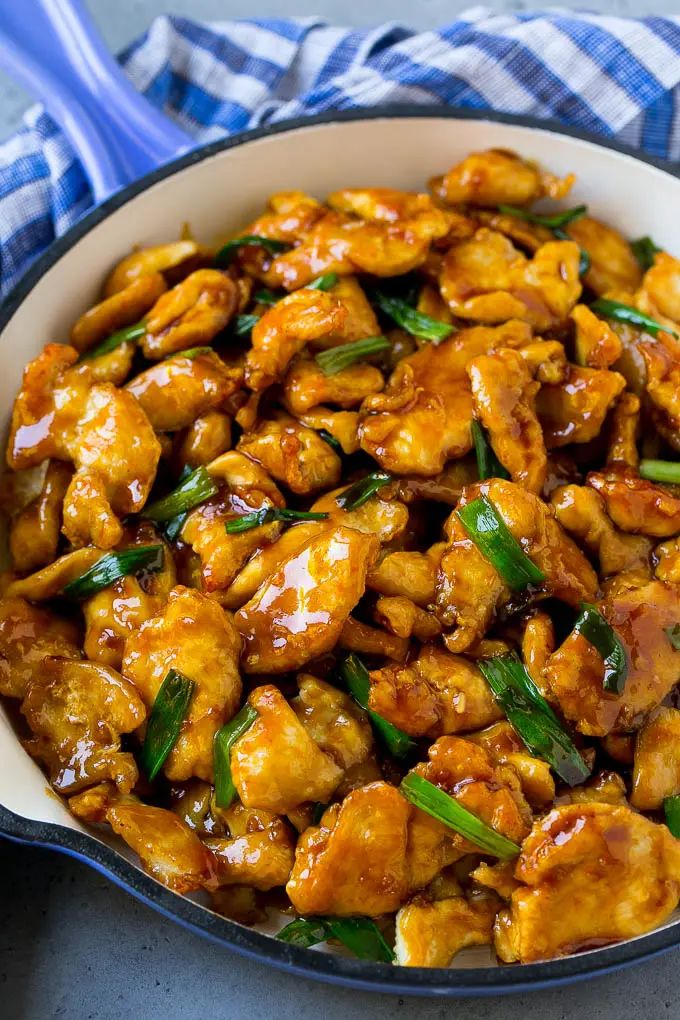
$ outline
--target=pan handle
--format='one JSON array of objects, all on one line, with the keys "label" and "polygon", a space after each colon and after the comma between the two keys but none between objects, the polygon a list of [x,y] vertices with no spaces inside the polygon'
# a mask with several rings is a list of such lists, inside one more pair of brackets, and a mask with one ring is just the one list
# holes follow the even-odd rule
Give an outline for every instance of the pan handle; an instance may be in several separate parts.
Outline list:
[{"label": "pan handle", "polygon": [[107,50],[87,11],[79,0],[0,0],[0,66],[38,98],[69,139],[88,176],[96,203],[102,202],[109,195],[194,146],[193,140],[138,93]]}]

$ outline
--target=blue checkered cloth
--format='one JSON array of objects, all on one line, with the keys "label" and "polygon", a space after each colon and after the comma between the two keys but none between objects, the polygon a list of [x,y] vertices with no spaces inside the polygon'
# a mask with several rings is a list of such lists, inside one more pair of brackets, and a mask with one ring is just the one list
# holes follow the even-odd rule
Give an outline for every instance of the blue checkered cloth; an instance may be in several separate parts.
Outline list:
[{"label": "blue checkered cloth", "polygon": [[[396,23],[360,30],[333,27],[314,18],[249,20],[206,24],[174,16],[155,19],[148,33],[122,53],[121,63],[137,88],[202,144],[263,123],[331,110],[391,103],[442,104],[553,118],[582,129],[617,139],[661,158],[680,159],[680,17],[619,18],[553,8],[543,12],[497,14],[478,6],[436,31],[416,33]],[[9,290],[36,256],[77,221],[93,202],[85,175],[67,140],[39,106],[25,114],[23,129],[0,148],[0,293]]]}]

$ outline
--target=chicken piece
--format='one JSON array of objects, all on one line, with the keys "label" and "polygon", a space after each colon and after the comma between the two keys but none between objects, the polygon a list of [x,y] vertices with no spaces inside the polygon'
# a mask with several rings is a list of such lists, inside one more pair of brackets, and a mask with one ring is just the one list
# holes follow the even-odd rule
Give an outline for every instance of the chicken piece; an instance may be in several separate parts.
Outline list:
[{"label": "chicken piece", "polygon": [[221,885],[245,884],[253,888],[265,891],[286,884],[294,863],[295,843],[291,829],[280,817],[262,809],[254,810],[237,803],[224,812],[231,838],[209,838],[204,842],[214,856],[217,878]]},{"label": "chicken piece", "polygon": [[441,292],[455,316],[489,324],[498,324],[514,319],[525,321],[538,331],[553,328],[564,322],[578,300],[582,290],[579,275],[579,248],[570,241],[549,241],[538,249],[531,259],[527,259],[504,235],[486,228],[480,228],[473,238],[451,248],[443,260],[440,282]]},{"label": "chicken piece", "polygon": [[658,432],[674,450],[680,451],[680,400],[677,389],[680,385],[680,346],[675,345],[674,349],[669,349],[661,342],[641,342],[639,349],[645,360],[647,375],[646,391],[651,405],[651,418]]},{"label": "chicken piece", "polygon": [[487,430],[493,450],[514,481],[520,483],[529,491],[539,494],[543,487],[547,469],[547,458],[542,430],[536,415],[535,397],[540,385],[532,380],[531,374],[520,354],[512,349],[501,349],[468,362],[467,370],[471,383],[475,414]]},{"label": "chicken piece", "polygon": [[344,485],[340,488],[326,493],[317,498],[311,509],[315,512],[325,512],[329,514],[329,519],[340,525],[368,534],[374,535],[384,544],[394,542],[403,534],[408,525],[409,515],[408,509],[398,499],[394,498],[394,486],[382,487],[376,495],[354,510],[348,511],[336,504],[337,496],[346,491],[348,486]]},{"label": "chicken piece", "polygon": [[284,401],[289,411],[295,415],[301,415],[320,404],[327,403],[345,409],[358,406],[368,396],[380,392],[384,387],[384,379],[379,369],[367,363],[357,363],[332,375],[326,375],[314,361],[301,359],[293,364],[285,379],[283,387]]},{"label": "chicken piece", "polygon": [[71,477],[71,469],[66,465],[57,461],[49,461],[40,493],[11,521],[9,539],[10,552],[14,570],[27,573],[54,561],[56,557],[62,522],[62,505]]},{"label": "chicken piece", "polygon": [[420,642],[429,642],[441,634],[441,625],[434,615],[419,607],[409,598],[405,596],[398,596],[388,597],[384,596],[377,599],[374,614],[377,622],[399,637],[404,638],[416,637]]},{"label": "chicken piece", "polygon": [[632,766],[634,759],[634,750],[635,736],[632,734],[616,734],[612,733],[607,735],[601,739],[601,747],[612,759],[620,764],[627,766]]},{"label": "chicken piece", "polygon": [[517,348],[517,352],[521,357],[530,373],[541,383],[562,384],[568,377],[570,368],[563,345],[556,341],[538,339]]},{"label": "chicken piece", "polygon": [[[269,197],[266,211],[241,232],[241,236],[253,235],[275,239],[291,244],[304,238],[314,224],[324,213],[324,207],[315,199],[301,191],[294,190],[275,193]],[[248,254],[246,249],[238,254],[242,257]]]},{"label": "chicken piece", "polygon": [[197,418],[223,406],[228,398],[241,388],[243,377],[242,368],[227,366],[215,352],[206,347],[205,352],[190,357],[177,355],[162,361],[136,376],[125,388],[136,397],[152,425],[157,431],[174,431],[192,426]]},{"label": "chicken piece", "polygon": [[123,839],[139,857],[143,868],[163,885],[178,893],[186,893],[205,887],[213,887],[217,884],[215,861],[211,852],[191,829],[172,811],[134,801],[121,801],[110,807],[106,814],[106,818],[115,833]]},{"label": "chicken piece", "polygon": [[328,196],[327,203],[332,209],[345,214],[352,214],[368,222],[398,224],[418,238],[423,240],[436,241],[446,236],[451,228],[452,214],[438,207],[428,194],[401,191],[389,188],[356,188],[337,191]]},{"label": "chicken piece", "polygon": [[655,565],[654,574],[659,580],[680,584],[680,536],[659,544],[653,551],[653,561]]},{"label": "chicken piece", "polygon": [[227,274],[215,269],[199,269],[189,275],[173,288],[160,296],[146,317],[146,332],[140,343],[145,357],[150,360],[157,360],[177,352],[199,345],[207,345],[225,328],[237,311],[240,295],[235,281]]},{"label": "chicken piece", "polygon": [[[220,591],[219,599],[222,605],[230,609],[238,609],[251,599],[258,589],[279,566],[302,549],[310,539],[317,535],[324,525],[316,522],[303,522],[281,531],[278,525],[267,525],[259,529],[260,535],[254,543],[254,550],[244,553],[251,556],[243,564],[226,591]],[[232,545],[231,552],[235,555],[238,549],[250,549],[243,542],[237,547]],[[245,540],[251,531],[238,536],[229,536]],[[207,590],[209,582],[204,578],[204,584]],[[219,538],[216,524],[216,538]],[[266,538],[269,533],[272,537]]]},{"label": "chicken piece", "polygon": [[[453,324],[453,317],[449,308],[442,296],[438,288],[434,285],[428,283],[423,286],[419,294],[416,307],[418,311],[442,322],[449,324]],[[409,334],[401,331],[405,343],[408,343]],[[413,352],[408,350],[404,353],[409,354]]]},{"label": "chicken piece", "polygon": [[318,431],[324,430],[339,443],[343,453],[349,455],[357,452],[360,448],[358,432],[359,422],[359,413],[354,411],[335,411],[326,407],[320,406],[297,416],[301,423]]},{"label": "chicken piece", "polygon": [[232,778],[240,800],[246,807],[267,810],[283,816],[305,801],[328,802],[344,773],[339,764],[315,742],[313,733],[316,727],[311,726],[312,733],[303,725],[304,712],[301,719],[286,701],[280,691],[271,684],[256,688],[250,695],[247,702],[258,712],[258,717],[249,728],[234,744],[231,751],[231,768]]},{"label": "chicken piece", "polygon": [[456,896],[429,903],[426,898],[417,898],[399,910],[396,916],[395,962],[402,966],[433,967],[448,967],[460,950],[469,946],[491,944],[498,901],[491,897],[479,898],[469,901],[462,896]]},{"label": "chicken piece", "polygon": [[596,557],[600,565],[600,574],[604,577],[627,570],[648,567],[653,544],[651,540],[643,536],[629,535],[617,530],[606,513],[604,501],[594,489],[585,486],[567,485],[555,489],[551,495],[551,502],[558,522],[583,545],[590,555]]},{"label": "chicken piece", "polygon": [[550,767],[545,761],[530,754],[510,723],[505,718],[476,733],[467,734],[466,738],[484,749],[495,764],[512,766],[518,775],[524,796],[532,808],[540,809],[553,802],[555,795],[555,784],[551,774]]},{"label": "chicken piece", "polygon": [[372,729],[364,713],[346,693],[309,674],[300,674],[298,681],[299,694],[291,703],[291,707],[309,735],[322,751],[344,770],[363,763],[371,754],[373,747]]},{"label": "chicken piece", "polygon": [[396,636],[380,628],[374,628],[350,616],[344,624],[338,640],[338,644],[340,648],[363,655],[375,655],[391,659],[397,662],[403,662],[408,654],[409,648],[408,639]]},{"label": "chicken piece", "polygon": [[549,449],[575,443],[585,443],[597,437],[601,430],[609,408],[626,387],[626,380],[619,372],[570,366],[568,378],[562,385],[543,385],[536,398],[538,416],[544,432],[545,444]]},{"label": "chicken piece", "polygon": [[654,579],[640,586],[609,594],[597,604],[598,610],[614,629],[625,650],[628,667],[623,693],[617,696],[603,690],[604,663],[599,653],[581,633],[572,632],[547,662],[544,675],[566,718],[572,720],[580,731],[588,735],[602,736],[612,731],[626,732],[639,727],[645,715],[660,703],[674,686],[680,673],[680,652],[674,648],[666,631],[680,619],[680,588]]},{"label": "chicken piece", "polygon": [[105,823],[107,812],[121,797],[114,783],[107,781],[88,788],[68,798],[68,805],[69,811],[82,821],[92,825]]},{"label": "chicken piece", "polygon": [[486,862],[482,862],[471,872],[469,877],[477,884],[494,891],[502,900],[510,900],[513,892],[518,888],[520,883],[514,878],[514,870],[517,862],[513,860],[504,860],[492,865]]},{"label": "chicken piece", "polygon": [[626,786],[624,781],[618,773],[608,771],[604,771],[593,777],[586,783],[570,789],[559,797],[557,803],[604,803],[616,806],[628,807]]},{"label": "chicken piece", "polygon": [[336,643],[347,617],[364,592],[366,573],[376,558],[379,546],[377,538],[342,525],[329,524],[280,566],[258,590],[254,596],[235,616],[235,624],[245,640],[243,667],[249,673],[279,673],[298,668],[310,660],[331,650]]},{"label": "chicken piece", "polygon": [[366,398],[361,410],[359,433],[361,445],[385,470],[402,475],[438,475],[448,459],[461,457],[472,449],[471,427],[473,402],[466,366],[471,359],[503,346],[518,346],[531,337],[530,331],[523,323],[508,323],[496,329],[480,327],[460,331],[438,345],[427,344],[414,354],[401,360],[392,374],[383,393]]},{"label": "chicken piece", "polygon": [[637,440],[640,429],[640,399],[634,394],[626,390],[620,397],[610,415],[610,429],[607,460],[608,464],[625,466],[636,469],[639,463],[639,454],[637,448]]},{"label": "chicken piece", "polygon": [[[539,498],[508,481],[492,479],[466,489],[462,503],[466,504],[484,494],[493,504],[513,536],[521,543],[524,551],[545,575],[544,591],[576,608],[584,600],[592,601],[598,588],[597,576],[584,556],[555,520],[550,510]],[[444,527],[449,543],[442,558],[436,586],[437,615],[445,626],[456,625],[457,630],[446,638],[447,648],[453,652],[465,651],[485,634],[497,609],[506,606],[514,596],[490,562],[485,559],[475,544],[468,536],[457,514],[453,512]]]},{"label": "chicken piece", "polygon": [[369,673],[370,683],[369,708],[414,737],[434,737],[477,729],[501,718],[503,714],[496,704],[484,679],[476,666],[461,656],[454,655],[435,645],[423,645],[417,658],[402,666],[391,664]]},{"label": "chicken piece", "polygon": [[79,638],[79,629],[74,623],[60,618],[49,611],[32,606],[21,597],[2,597],[0,601],[0,694],[9,697],[24,699],[30,681],[41,675],[43,660],[48,657],[80,659]]},{"label": "chicken piece", "polygon": [[139,249],[133,252],[118,263],[105,282],[103,290],[104,298],[108,298],[122,290],[141,277],[166,272],[180,266],[184,263],[189,263],[202,253],[200,246],[192,240],[181,240],[176,242]]},{"label": "chicken piece", "polygon": [[276,485],[267,472],[257,463],[239,451],[233,450],[223,454],[207,465],[207,470],[213,479],[228,486],[233,495],[245,501],[250,496],[257,493],[257,499],[264,495],[275,506],[282,507],[286,504],[282,495]]},{"label": "chicken piece", "polygon": [[10,431],[7,448],[7,464],[14,470],[32,467],[49,458],[69,460],[74,431],[89,387],[91,377],[75,370],[68,372],[79,355],[74,348],[59,344],[48,344],[43,350],[24,370],[21,388],[14,401]]},{"label": "chicken piece", "polygon": [[138,322],[152,307],[166,289],[165,280],[159,272],[138,277],[125,287],[88,310],[78,319],[71,330],[70,343],[80,352],[90,349],[116,331]]},{"label": "chicken piece", "polygon": [[410,227],[397,223],[368,222],[331,211],[319,219],[297,247],[274,258],[262,278],[269,286],[282,287],[289,291],[304,287],[321,273],[332,272],[345,276],[359,272],[382,277],[398,276],[412,271],[424,262],[429,246],[429,239],[417,237]]},{"label": "chicken piece", "polygon": [[641,811],[661,810],[665,797],[675,796],[680,793],[680,710],[669,707],[659,707],[646,719],[636,738],[630,805]]},{"label": "chicken piece", "polygon": [[401,550],[387,553],[370,569],[367,578],[367,586],[383,595],[392,597],[405,596],[411,599],[417,606],[428,607],[435,602],[437,576],[445,544],[438,543],[425,552]]},{"label": "chicken piece", "polygon": [[575,325],[575,360],[579,365],[597,369],[608,369],[620,358],[622,351],[622,341],[606,321],[597,317],[586,304],[578,304],[569,315]]},{"label": "chicken piece", "polygon": [[495,926],[496,949],[502,961],[527,963],[562,956],[642,934],[662,923],[676,906],[680,892],[680,844],[664,828],[624,807],[593,803],[568,805],[556,808],[537,821],[524,844],[515,873],[524,884],[512,894],[510,909],[499,914]]},{"label": "chicken piece", "polygon": [[645,273],[635,300],[636,306],[642,311],[664,324],[669,326],[670,330],[677,332],[680,325],[680,260],[663,251],[655,255],[653,266]]},{"label": "chicken piece", "polygon": [[61,793],[69,793],[108,779],[114,781],[121,793],[128,793],[137,782],[138,772],[133,756],[120,750],[122,734],[131,733],[145,722],[146,708],[132,683],[111,668],[69,657],[46,656],[28,683],[21,710],[34,736],[24,745],[32,756],[44,762],[48,769],[53,786]]},{"label": "chicken piece", "polygon": [[617,230],[589,216],[584,216],[570,222],[565,229],[568,236],[590,257],[590,267],[584,275],[584,280],[588,287],[599,296],[605,295],[610,291],[635,291],[639,285],[641,277],[640,266],[629,243]]},{"label": "chicken piece", "polygon": [[308,495],[319,490],[336,486],[340,480],[342,463],[335,451],[313,430],[308,428],[283,412],[275,412],[273,419],[262,421],[257,428],[242,435],[236,447],[239,451],[263,466],[272,477],[285,485],[293,492],[299,495]]},{"label": "chicken piece", "polygon": [[603,499],[607,513],[617,527],[626,532],[661,538],[673,536],[680,531],[680,499],[669,490],[639,477],[637,472],[624,469],[610,469],[606,473],[592,472],[586,477],[586,484],[594,489]]},{"label": "chicken piece", "polygon": [[[494,764],[492,756],[481,746],[457,736],[441,736],[428,749],[428,761],[419,764],[412,770],[446,792],[468,810],[482,819],[485,823],[519,845],[528,833],[531,825],[531,810],[524,796],[517,773],[512,766],[505,764]],[[466,853],[479,853],[479,848],[455,832],[452,837],[455,847]]]},{"label": "chicken piece", "polygon": [[247,384],[252,390],[259,391],[282,379],[292,358],[304,348],[307,343],[340,329],[347,315],[346,309],[337,299],[329,294],[318,290],[303,289],[284,298],[263,314],[252,330],[251,347],[246,358],[245,376]]},{"label": "chicken piece", "polygon": [[522,249],[534,253],[539,247],[555,238],[554,233],[548,228],[539,224],[531,223],[517,216],[489,210],[475,210],[475,218],[478,223],[503,234]]},{"label": "chicken piece", "polygon": [[301,836],[296,851],[295,863],[286,891],[296,910],[302,915],[317,914],[374,916],[397,910],[409,892],[409,879],[406,858],[410,806],[395,788],[384,782],[375,782],[351,792],[342,803],[334,805],[324,813],[319,827],[310,827]]},{"label": "chicken piece", "polygon": [[[108,383],[91,387],[82,415],[75,429],[72,451],[73,460],[77,470],[71,481],[64,500],[64,532],[74,546],[84,546],[91,541],[109,549],[120,540],[121,532],[111,521],[111,516],[137,512],[144,506],[154,481],[160,453],[160,445],[146,415],[133,396]],[[93,494],[96,508],[104,515],[104,524],[92,516],[93,506],[87,506]]]},{"label": "chicken piece", "polygon": [[534,610],[527,618],[522,636],[521,657],[531,678],[544,696],[549,700],[550,694],[543,679],[543,670],[550,656],[554,652],[556,643],[554,624],[549,614],[540,610]]},{"label": "chicken piece", "polygon": [[382,332],[375,312],[362,286],[354,276],[341,276],[329,292],[343,307],[345,315],[339,327],[310,341],[309,346],[311,350],[318,351],[336,347],[355,340],[378,336]]},{"label": "chicken piece", "polygon": [[3,595],[9,597],[19,596],[33,602],[47,601],[60,594],[65,586],[85,572],[103,556],[102,551],[94,547],[86,547],[66,554],[35,573],[24,578],[12,580],[5,586]]},{"label": "chicken piece", "polygon": [[231,417],[220,410],[210,410],[195,418],[185,431],[177,436],[173,452],[174,459],[180,469],[187,467],[194,469],[200,466],[205,466],[223,453],[231,449],[232,441]]},{"label": "chicken piece", "polygon": [[523,159],[513,152],[501,149],[491,149],[486,151],[471,153],[447,172],[440,182],[435,182],[435,190],[439,197],[452,204],[466,203],[475,206],[516,205],[523,206],[545,196],[555,199],[564,198],[570,191],[575,179],[573,174],[561,179],[541,169],[535,164]]},{"label": "chicken piece", "polygon": [[169,594],[163,613],[146,621],[126,639],[122,667],[123,673],[133,681],[145,703],[151,707],[169,670],[177,669],[196,684],[187,717],[183,722],[177,739],[164,764],[164,771],[169,780],[183,781],[195,775],[210,782],[213,778],[213,741],[215,734],[238,710],[242,688],[238,665],[240,640],[231,619],[218,604],[192,589],[177,585]]}]

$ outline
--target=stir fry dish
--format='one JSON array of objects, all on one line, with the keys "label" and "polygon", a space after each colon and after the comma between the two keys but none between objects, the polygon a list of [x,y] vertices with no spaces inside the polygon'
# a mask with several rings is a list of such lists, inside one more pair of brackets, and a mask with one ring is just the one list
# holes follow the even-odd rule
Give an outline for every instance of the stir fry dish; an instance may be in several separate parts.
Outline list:
[{"label": "stir fry dish", "polygon": [[264,212],[216,251],[189,238],[131,252],[111,270],[98,303],[75,321],[67,343],[49,343],[27,367],[12,412],[3,490],[12,565],[0,580],[0,692],[23,744],[80,822],[121,838],[159,883],[243,924],[281,923],[278,938],[304,948],[328,943],[364,960],[446,968],[467,945],[489,946],[502,964],[547,960],[638,936],[666,922],[680,901],[680,264],[648,237],[633,241],[567,199],[575,178],[560,179],[509,151],[472,153],[419,194],[380,188],[339,190],[322,202],[298,191],[274,194]]}]

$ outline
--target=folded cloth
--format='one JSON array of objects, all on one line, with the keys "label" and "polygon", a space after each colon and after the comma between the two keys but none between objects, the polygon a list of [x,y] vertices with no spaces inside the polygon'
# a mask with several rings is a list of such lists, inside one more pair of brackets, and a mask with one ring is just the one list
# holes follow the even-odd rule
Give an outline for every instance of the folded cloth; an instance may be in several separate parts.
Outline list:
[{"label": "folded cloth", "polygon": [[[272,121],[325,111],[390,103],[445,104],[551,118],[635,146],[655,156],[680,159],[680,17],[620,18],[554,8],[545,11],[498,14],[477,6],[438,30],[416,33],[396,23],[360,30],[333,27],[314,18],[248,20],[205,24],[179,17],[158,17],[145,36],[122,53],[121,63],[137,88],[202,143]],[[24,116],[25,127],[0,148],[0,292],[6,292],[50,242],[74,224],[93,202],[83,171],[67,140],[41,108],[36,106]]]}]

